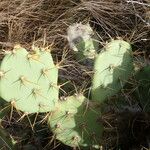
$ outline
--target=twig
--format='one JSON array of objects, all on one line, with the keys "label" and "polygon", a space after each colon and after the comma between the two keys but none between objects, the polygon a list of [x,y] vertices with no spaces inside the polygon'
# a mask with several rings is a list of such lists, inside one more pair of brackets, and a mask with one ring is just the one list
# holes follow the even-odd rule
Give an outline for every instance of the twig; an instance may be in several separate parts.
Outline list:
[{"label": "twig", "polygon": [[135,3],[141,5],[150,7],[150,4],[148,4],[136,1],[130,0],[125,1],[128,3]]}]

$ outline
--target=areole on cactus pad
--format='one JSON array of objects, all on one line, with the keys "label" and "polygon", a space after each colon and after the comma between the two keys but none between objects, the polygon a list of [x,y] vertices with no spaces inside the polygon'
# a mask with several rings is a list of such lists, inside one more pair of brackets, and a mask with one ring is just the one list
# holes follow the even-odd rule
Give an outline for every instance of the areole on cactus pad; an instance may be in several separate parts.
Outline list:
[{"label": "areole on cactus pad", "polygon": [[19,110],[26,112],[26,113],[45,112],[53,110],[56,107],[54,107],[58,100],[58,97],[59,89],[57,85],[58,74],[58,70],[56,66],[54,65],[52,57],[49,51],[47,51],[44,49],[37,51],[32,54],[28,53],[25,49],[18,45],[14,47],[13,51],[7,53],[1,63],[0,70],[0,97],[1,97],[8,102],[12,102],[10,103]]},{"label": "areole on cactus pad", "polygon": [[88,100],[83,96],[83,95],[79,94],[78,95],[67,97],[66,100],[60,101],[57,106],[55,111],[51,113],[48,123],[56,138],[66,145],[73,147],[81,147],[89,149],[90,148],[94,149],[98,149],[100,148],[101,140],[103,129],[103,127],[100,121],[101,115],[99,104],[94,104],[92,101],[92,103]]}]

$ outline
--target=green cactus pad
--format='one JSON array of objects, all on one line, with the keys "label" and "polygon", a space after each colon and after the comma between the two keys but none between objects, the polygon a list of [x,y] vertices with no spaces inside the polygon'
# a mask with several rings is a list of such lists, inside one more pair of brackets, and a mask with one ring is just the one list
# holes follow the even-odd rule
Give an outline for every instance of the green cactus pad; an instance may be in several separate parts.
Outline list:
[{"label": "green cactus pad", "polygon": [[135,96],[140,103],[144,111],[150,112],[150,67],[149,65],[142,68],[142,69],[138,71],[135,77],[138,84],[138,88],[136,88],[135,93],[134,91]]},{"label": "green cactus pad", "polygon": [[80,60],[90,59],[94,59],[97,53],[99,48],[99,44],[97,38],[97,37],[94,33],[93,29],[91,28],[89,24],[86,24],[84,25],[80,23],[78,23],[71,25],[68,29],[68,41],[71,49],[76,52],[77,59]]},{"label": "green cactus pad", "polygon": [[99,120],[101,116],[100,109],[100,108],[92,103],[92,105],[84,96],[80,95],[76,95],[76,96],[67,97],[65,101],[60,101],[56,110],[50,115],[48,123],[49,124],[51,129],[58,140],[67,145],[73,147],[82,147],[95,149],[100,147],[101,139],[103,128],[103,127]]},{"label": "green cactus pad", "polygon": [[6,55],[2,61],[0,68],[0,95],[3,99],[12,104],[16,107],[16,109],[23,111],[27,113],[44,112],[50,111],[54,109],[54,107],[58,100],[58,93],[59,89],[57,85],[58,71],[58,70],[54,64],[51,55],[48,51],[39,51],[39,53],[29,54],[25,49],[18,46],[16,46],[13,51],[7,54]]},{"label": "green cactus pad", "polygon": [[132,73],[133,68],[132,57],[132,52],[131,45],[128,43],[122,40],[114,40],[109,43],[106,46],[98,56],[96,59],[94,68],[95,74],[94,72],[92,91],[92,99],[95,100],[102,102],[107,98],[117,93],[123,86],[125,84]]},{"label": "green cactus pad", "polygon": [[96,51],[98,48],[98,42],[94,41],[94,39],[90,38],[92,39],[85,40],[81,40],[79,44],[78,42],[76,45],[77,50],[78,48],[78,53],[76,54],[78,59],[80,60],[88,58],[90,59],[94,59],[97,53],[97,51]]}]

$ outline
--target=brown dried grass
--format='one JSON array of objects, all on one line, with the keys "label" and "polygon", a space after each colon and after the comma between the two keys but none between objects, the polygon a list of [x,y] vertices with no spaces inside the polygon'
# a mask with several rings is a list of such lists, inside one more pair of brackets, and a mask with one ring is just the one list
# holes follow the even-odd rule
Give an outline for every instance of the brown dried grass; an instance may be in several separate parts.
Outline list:
[{"label": "brown dried grass", "polygon": [[145,2],[140,0],[139,2],[144,3],[142,4],[130,2],[126,0],[77,0],[22,0],[0,0],[0,40],[1,44],[7,45],[15,43],[20,43],[25,45],[29,45],[35,42],[42,42],[42,44],[49,44],[53,43],[62,49],[64,48],[64,37],[66,34],[66,28],[71,24],[75,22],[86,22],[90,21],[93,26],[95,25],[98,32],[102,40],[108,39],[111,37],[113,38],[117,36],[125,37],[130,40],[134,42],[142,42],[143,39],[147,39],[148,34],[150,29],[149,28],[146,14],[149,9],[148,5],[145,0]]}]

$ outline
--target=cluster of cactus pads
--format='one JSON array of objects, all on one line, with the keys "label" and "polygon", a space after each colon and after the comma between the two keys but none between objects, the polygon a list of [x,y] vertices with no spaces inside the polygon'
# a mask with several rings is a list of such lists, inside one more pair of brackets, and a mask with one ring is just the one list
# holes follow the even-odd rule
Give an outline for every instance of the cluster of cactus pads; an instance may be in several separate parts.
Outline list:
[{"label": "cluster of cactus pads", "polygon": [[[132,74],[133,72],[133,62],[132,49],[130,44],[122,40],[113,40],[107,44],[102,50],[98,50],[99,44],[93,37],[94,33],[89,25],[76,24],[68,28],[68,40],[71,48],[76,52],[78,60],[83,59],[92,59],[94,63],[94,72],[91,90],[91,99],[89,100],[82,94],[75,94],[74,96],[70,96],[60,100],[59,97],[59,87],[57,82],[58,76],[58,67],[54,63],[51,55],[49,49],[39,48],[35,49],[32,53],[17,45],[12,51],[6,53],[4,58],[1,63],[0,68],[0,97],[9,102],[18,110],[22,111],[28,114],[32,113],[47,112],[51,112],[48,119],[48,124],[56,139],[69,146],[74,147],[82,147],[86,149],[100,149],[103,130],[103,126],[101,122],[101,115],[102,111],[100,106],[102,102],[119,92]],[[143,74],[139,76],[144,76]]]}]

